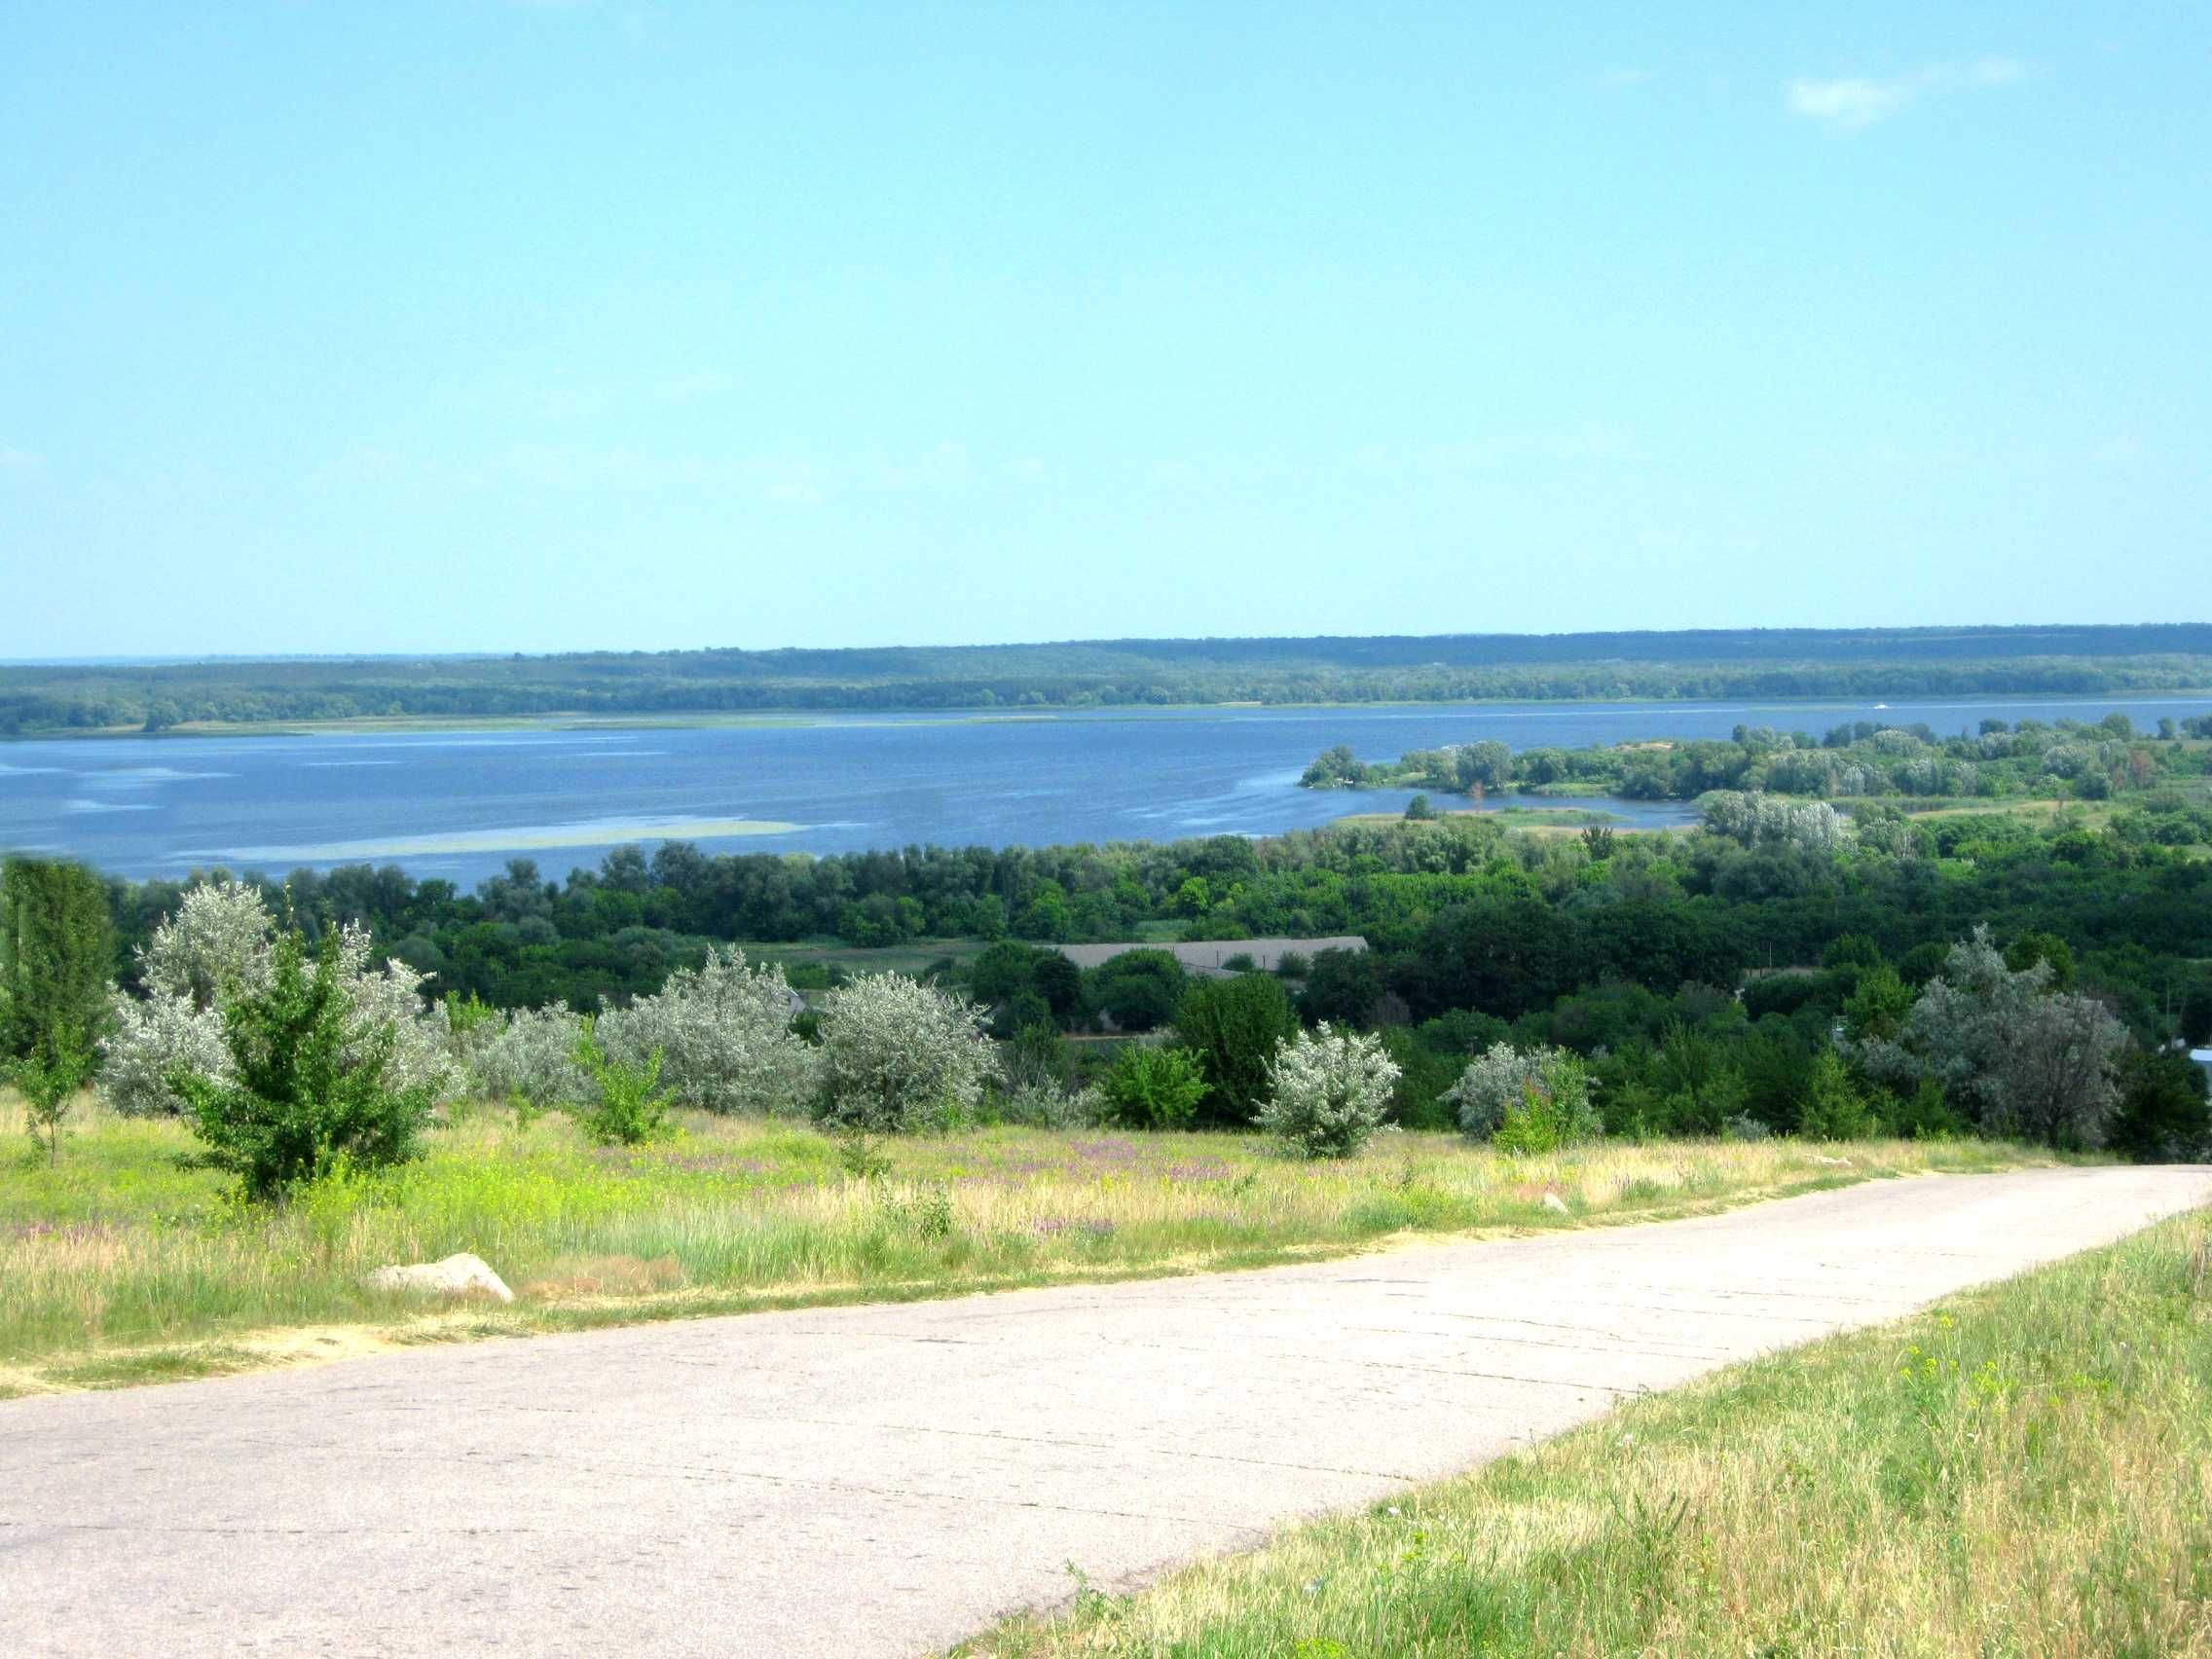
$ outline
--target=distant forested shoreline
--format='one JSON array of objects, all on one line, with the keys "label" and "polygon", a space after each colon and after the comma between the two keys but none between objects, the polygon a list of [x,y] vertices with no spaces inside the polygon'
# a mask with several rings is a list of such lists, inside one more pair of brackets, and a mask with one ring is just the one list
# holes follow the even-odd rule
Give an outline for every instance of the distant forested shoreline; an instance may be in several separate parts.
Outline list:
[{"label": "distant forested shoreline", "polygon": [[1633,800],[1694,800],[1719,790],[1820,799],[1902,797],[1926,802],[1951,797],[1972,800],[2030,797],[2101,801],[2184,784],[2200,788],[2212,743],[2212,714],[2160,718],[2154,731],[2138,732],[2129,715],[2116,712],[2099,721],[1982,719],[1975,732],[1945,738],[1921,721],[1895,726],[1862,719],[1832,726],[1821,737],[1740,723],[1729,740],[1664,740],[1514,750],[1499,740],[1487,740],[1405,753],[1394,762],[1363,762],[1348,745],[1333,745],[1309,765],[1299,781],[1307,789],[1409,789],[1452,794],[1606,795]]},{"label": "distant forested shoreline", "polygon": [[1227,703],[1290,704],[1573,700],[2077,695],[2212,686],[2212,623],[2162,625],[1721,631],[1291,639],[1139,640],[979,646],[572,653],[552,655],[232,659],[138,664],[22,664],[0,667],[0,737],[357,719],[681,715],[758,712],[1131,707]]}]

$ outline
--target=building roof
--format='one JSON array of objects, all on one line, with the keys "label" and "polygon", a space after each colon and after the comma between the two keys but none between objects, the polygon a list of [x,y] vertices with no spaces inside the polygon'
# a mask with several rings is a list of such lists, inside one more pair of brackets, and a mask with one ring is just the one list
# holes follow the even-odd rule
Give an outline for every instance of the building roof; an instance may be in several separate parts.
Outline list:
[{"label": "building roof", "polygon": [[1258,970],[1273,971],[1286,953],[1309,957],[1323,950],[1365,952],[1369,944],[1360,935],[1299,939],[1275,938],[1165,943],[1131,941],[1058,945],[1057,949],[1080,968],[1090,969],[1124,953],[1137,950],[1162,950],[1174,955],[1189,972],[1214,976],[1232,972],[1223,966],[1233,957],[1246,956]]}]

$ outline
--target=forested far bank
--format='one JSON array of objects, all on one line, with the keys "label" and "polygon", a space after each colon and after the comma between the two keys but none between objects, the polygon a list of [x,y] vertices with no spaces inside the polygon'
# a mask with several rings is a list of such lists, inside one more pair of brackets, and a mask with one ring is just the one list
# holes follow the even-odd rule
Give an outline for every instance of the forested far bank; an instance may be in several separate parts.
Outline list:
[{"label": "forested far bank", "polygon": [[0,736],[401,718],[632,717],[799,710],[853,711],[1332,703],[2101,694],[2212,685],[2212,625],[2187,626],[1717,631],[1568,635],[1079,642],[1025,645],[820,650],[611,652],[467,657],[311,659],[0,666]]},{"label": "forested far bank", "polygon": [[1348,745],[1332,746],[1307,767],[1300,781],[1306,789],[1410,789],[1454,793],[1604,794],[1633,800],[1694,799],[1719,790],[1827,799],[1897,797],[1913,802],[2020,798],[2100,800],[2163,794],[2171,807],[2204,809],[2206,777],[2212,774],[2212,714],[2161,718],[2144,731],[2123,712],[2094,721],[1982,719],[1972,728],[1944,736],[1921,720],[1894,725],[1864,719],[1830,726],[1822,736],[1739,723],[1729,740],[1667,740],[1515,750],[1499,740],[1486,740],[1406,753],[1393,761],[1362,761]]}]

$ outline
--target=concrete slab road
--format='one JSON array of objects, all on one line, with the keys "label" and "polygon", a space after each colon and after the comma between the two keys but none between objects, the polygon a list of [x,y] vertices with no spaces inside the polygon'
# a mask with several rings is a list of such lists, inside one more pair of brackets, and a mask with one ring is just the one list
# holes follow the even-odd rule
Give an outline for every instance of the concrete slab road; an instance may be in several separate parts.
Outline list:
[{"label": "concrete slab road", "polygon": [[1438,1244],[1309,1267],[901,1306],[768,1314],[412,1352],[254,1377],[0,1404],[0,1653],[91,1655],[233,1653],[904,1655],[955,1641],[1008,1609],[1063,1599],[1071,1561],[1102,1586],[1121,1586],[1198,1555],[1248,1545],[1301,1515],[1357,1504],[1558,1432],[1620,1400],[1779,1346],[1899,1315],[1939,1296],[2107,1241],[2212,1197],[2212,1170],[2111,1168],[1879,1182],[1696,1220],[1480,1243]]}]

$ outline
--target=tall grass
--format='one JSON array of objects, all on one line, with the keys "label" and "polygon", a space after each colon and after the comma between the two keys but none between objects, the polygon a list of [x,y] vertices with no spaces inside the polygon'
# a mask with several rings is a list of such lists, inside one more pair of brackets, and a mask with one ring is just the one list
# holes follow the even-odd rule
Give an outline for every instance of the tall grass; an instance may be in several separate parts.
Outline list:
[{"label": "tall grass", "polygon": [[974,1659],[1069,1659],[1076,1655],[1281,1656],[1532,1654],[2176,1655],[2212,1653],[2212,1210],[2175,1220],[2120,1244],[1950,1302],[1899,1325],[1829,1340],[1641,1403],[1553,1443],[1351,1517],[1302,1527],[1256,1554],[1198,1566],[1130,1599],[1086,1593],[1059,1622],[1016,1621],[960,1650]]},{"label": "tall grass", "polygon": [[[413,1337],[529,1330],[793,1303],[920,1295],[1072,1278],[1242,1266],[1358,1246],[1393,1234],[1548,1227],[1667,1213],[1864,1176],[2016,1164],[2032,1155],[1978,1143],[1867,1143],[1833,1149],[1788,1143],[1608,1146],[1516,1159],[1443,1136],[1385,1134],[1365,1157],[1338,1163],[1284,1160],[1252,1136],[994,1129],[880,1143],[889,1165],[879,1179],[853,1177],[835,1142],[800,1124],[688,1117],[678,1138],[638,1148],[594,1148],[561,1116],[519,1126],[510,1115],[478,1108],[431,1133],[422,1161],[382,1174],[328,1179],[275,1208],[239,1203],[215,1173],[191,1164],[192,1140],[179,1124],[80,1111],[51,1170],[20,1133],[20,1105],[0,1104],[0,1388],[48,1386],[94,1355],[162,1345],[233,1342],[299,1326],[360,1325]],[[425,1320],[423,1305],[363,1286],[372,1268],[461,1252],[482,1255],[518,1293],[513,1307]]]}]

